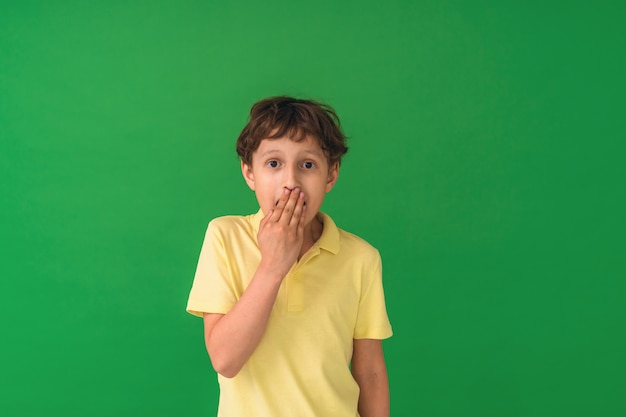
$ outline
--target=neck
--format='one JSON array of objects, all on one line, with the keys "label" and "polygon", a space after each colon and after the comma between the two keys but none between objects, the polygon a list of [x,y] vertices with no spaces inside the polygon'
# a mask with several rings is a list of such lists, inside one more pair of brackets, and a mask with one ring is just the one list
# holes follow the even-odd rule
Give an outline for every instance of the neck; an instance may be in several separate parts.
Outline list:
[{"label": "neck", "polygon": [[318,215],[316,215],[309,225],[305,227],[304,234],[304,238],[302,248],[300,254],[298,258],[299,260],[317,241],[321,236],[324,227],[322,221],[318,217]]}]

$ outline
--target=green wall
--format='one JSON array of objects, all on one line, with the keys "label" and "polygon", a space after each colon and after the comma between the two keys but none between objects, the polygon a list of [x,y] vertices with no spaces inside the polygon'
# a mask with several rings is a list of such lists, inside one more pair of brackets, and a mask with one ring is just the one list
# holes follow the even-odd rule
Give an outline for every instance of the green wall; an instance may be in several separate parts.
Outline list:
[{"label": "green wall", "polygon": [[336,108],[352,141],[337,185],[323,207],[339,225],[368,239],[383,255],[388,308],[396,335],[386,343],[394,417],[626,416],[626,188],[625,184],[626,8],[623,2],[589,2],[335,1],[284,1],[106,1],[0,2],[0,316],[2,321],[0,413],[5,416],[213,416],[217,405],[217,384],[203,345],[201,321],[184,312],[206,224],[214,216],[255,212],[255,199],[241,178],[234,143],[253,102],[268,95],[291,94],[327,101]]}]

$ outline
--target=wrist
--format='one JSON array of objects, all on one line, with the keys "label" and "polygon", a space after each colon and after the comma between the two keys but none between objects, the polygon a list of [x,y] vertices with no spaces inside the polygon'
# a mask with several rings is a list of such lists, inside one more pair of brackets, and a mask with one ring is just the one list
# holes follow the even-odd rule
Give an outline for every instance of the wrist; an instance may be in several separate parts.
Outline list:
[{"label": "wrist", "polygon": [[290,267],[281,266],[274,263],[265,261],[262,259],[257,269],[257,275],[263,276],[265,280],[273,281],[280,284],[285,277],[289,273]]}]

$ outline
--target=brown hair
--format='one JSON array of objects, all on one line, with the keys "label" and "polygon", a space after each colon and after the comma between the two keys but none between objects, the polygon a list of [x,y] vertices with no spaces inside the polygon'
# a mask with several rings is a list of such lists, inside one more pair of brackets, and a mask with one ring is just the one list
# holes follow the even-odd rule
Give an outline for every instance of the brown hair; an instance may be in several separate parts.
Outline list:
[{"label": "brown hair", "polygon": [[266,98],[254,104],[251,109],[249,120],[237,139],[236,148],[238,154],[242,161],[248,165],[252,164],[252,155],[258,148],[263,139],[275,139],[286,137],[298,142],[304,140],[309,136],[315,138],[324,152],[330,165],[340,162],[343,155],[347,152],[346,137],[341,130],[340,121],[336,113],[330,106],[311,100],[298,99],[285,96]]}]

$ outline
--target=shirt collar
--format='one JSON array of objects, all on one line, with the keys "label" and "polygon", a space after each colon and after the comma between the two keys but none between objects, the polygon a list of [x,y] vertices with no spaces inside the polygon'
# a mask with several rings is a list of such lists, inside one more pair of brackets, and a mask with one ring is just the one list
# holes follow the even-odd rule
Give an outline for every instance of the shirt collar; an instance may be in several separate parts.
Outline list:
[{"label": "shirt collar", "polygon": [[324,249],[336,255],[339,251],[340,243],[340,237],[339,230],[334,222],[331,217],[324,213],[320,212],[319,211],[318,216],[321,220],[324,226],[323,229],[322,234],[319,239],[316,243],[321,249]]},{"label": "shirt collar", "polygon": [[[331,217],[324,213],[320,212],[319,211],[318,216],[324,225],[322,234],[314,246],[317,246],[321,249],[323,249],[335,254],[339,253],[340,241],[340,237],[339,230]],[[264,213],[259,208],[259,211],[250,217],[250,221],[254,230],[256,235],[258,232],[261,220],[265,217]]]}]

